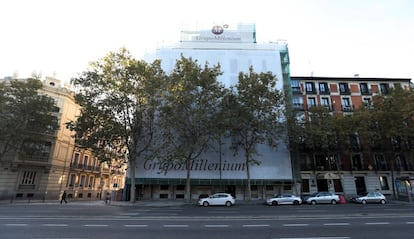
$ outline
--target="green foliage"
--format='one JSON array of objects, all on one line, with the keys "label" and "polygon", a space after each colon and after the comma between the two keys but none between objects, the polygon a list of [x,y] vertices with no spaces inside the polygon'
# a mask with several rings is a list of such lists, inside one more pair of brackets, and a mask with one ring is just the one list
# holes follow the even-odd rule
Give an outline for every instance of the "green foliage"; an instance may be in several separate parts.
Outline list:
[{"label": "green foliage", "polygon": [[272,147],[276,148],[282,137],[285,126],[283,114],[283,93],[276,88],[277,79],[271,72],[259,73],[254,72],[253,68],[249,68],[249,73],[244,74],[240,73],[238,83],[228,99],[228,110],[231,115],[231,123],[232,148],[236,155],[241,149],[248,159],[248,164],[259,164],[260,162],[256,161],[253,156],[258,154],[256,148],[258,144],[266,144]]},{"label": "green foliage", "polygon": [[81,106],[81,113],[76,122],[70,122],[67,126],[76,132],[75,138],[78,146],[87,149],[91,149],[96,156],[102,161],[110,161],[115,158],[122,159],[126,154],[133,158],[148,147],[153,134],[153,121],[158,100],[157,98],[161,83],[164,76],[159,62],[155,62],[151,65],[143,61],[135,60],[126,49],[122,48],[118,53],[111,52],[101,60],[91,64],[92,69],[83,73],[80,77],[72,80],[78,91],[75,98],[77,103]]},{"label": "green foliage", "polygon": [[[197,158],[204,152],[211,147],[213,136],[217,135],[217,131],[223,129],[216,127],[217,120],[220,110],[220,103],[223,96],[223,86],[218,82],[217,78],[221,73],[219,64],[210,68],[206,62],[204,66],[198,65],[197,61],[181,56],[181,59],[177,61],[175,67],[168,78],[163,104],[160,113],[160,126],[164,134],[162,134],[164,141],[162,146],[164,154],[163,160],[168,161],[175,160],[186,165],[190,165],[191,161]],[[189,199],[190,187],[190,167],[187,167],[187,199]]]},{"label": "green foliage", "polygon": [[258,145],[265,144],[275,149],[286,134],[285,130],[286,126],[283,114],[283,93],[276,88],[277,78],[270,72],[255,73],[251,66],[248,73],[240,73],[238,83],[227,98],[228,110],[230,114],[230,129],[232,141],[231,148],[236,156],[241,151],[244,155],[247,168],[247,183],[248,201],[251,195],[250,186],[250,165],[261,163],[254,157],[260,154],[257,150]]},{"label": "green foliage", "polygon": [[12,80],[8,82],[0,82],[0,160],[1,160],[5,153],[12,151],[19,151],[24,141],[38,142],[42,139],[52,136],[58,128],[58,122],[54,112],[56,108],[55,102],[51,97],[38,93],[42,88],[42,82],[37,79],[29,79],[25,80]]},{"label": "green foliage", "polygon": [[[81,106],[81,113],[76,122],[69,122],[66,126],[75,132],[75,140],[78,147],[90,150],[101,162],[128,161],[132,179],[135,179],[135,160],[148,151],[154,140],[155,120],[157,108],[160,104],[160,98],[163,88],[162,84],[165,80],[165,75],[160,66],[160,61],[155,61],[151,64],[134,59],[125,48],[121,48],[119,52],[111,52],[102,59],[91,64],[91,69],[85,72],[79,77],[72,80],[78,91],[75,98],[77,103]],[[135,202],[135,183],[131,188],[131,201]]]}]

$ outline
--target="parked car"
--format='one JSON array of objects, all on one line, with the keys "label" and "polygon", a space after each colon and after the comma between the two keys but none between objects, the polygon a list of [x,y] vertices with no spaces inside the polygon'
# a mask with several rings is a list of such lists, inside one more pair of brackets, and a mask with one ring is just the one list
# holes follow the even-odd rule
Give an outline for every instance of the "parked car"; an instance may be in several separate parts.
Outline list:
[{"label": "parked car", "polygon": [[336,204],[340,201],[339,196],[334,193],[330,192],[319,192],[315,193],[310,195],[311,196],[305,197],[305,202],[312,205],[319,204],[323,203]]},{"label": "parked car", "polygon": [[229,207],[233,205],[235,205],[235,201],[234,197],[230,194],[226,193],[217,193],[205,198],[203,198],[199,199],[197,204],[200,206],[219,205],[227,206]]},{"label": "parked car", "polygon": [[299,197],[292,194],[279,194],[281,195],[276,195],[272,197],[267,199],[266,202],[267,205],[280,205],[289,204],[298,205],[302,203],[302,199]]},{"label": "parked car", "polygon": [[385,204],[386,202],[386,197],[381,193],[376,191],[374,192],[369,192],[359,196],[355,197],[352,201],[358,203],[364,204],[369,203],[376,203]]}]

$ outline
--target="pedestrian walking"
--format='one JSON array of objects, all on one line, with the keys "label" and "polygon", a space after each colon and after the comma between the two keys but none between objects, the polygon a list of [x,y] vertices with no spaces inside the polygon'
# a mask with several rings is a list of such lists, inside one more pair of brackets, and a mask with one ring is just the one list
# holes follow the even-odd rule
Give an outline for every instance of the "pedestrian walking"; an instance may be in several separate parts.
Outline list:
[{"label": "pedestrian walking", "polygon": [[67,203],[66,196],[67,196],[66,191],[63,191],[63,195],[62,193],[60,204],[64,203],[63,202],[64,200],[65,204]]},{"label": "pedestrian walking", "polygon": [[106,193],[105,204],[110,204],[111,196],[112,195],[108,192]]}]

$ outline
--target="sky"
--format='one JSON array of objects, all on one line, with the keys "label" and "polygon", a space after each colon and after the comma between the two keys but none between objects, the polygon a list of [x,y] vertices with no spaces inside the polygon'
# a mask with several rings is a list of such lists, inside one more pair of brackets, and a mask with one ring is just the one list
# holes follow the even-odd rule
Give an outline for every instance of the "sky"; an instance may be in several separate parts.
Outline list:
[{"label": "sky", "polygon": [[87,70],[89,63],[100,59],[112,51],[117,51],[122,47],[127,48],[136,59],[143,59],[145,54],[154,50],[158,47],[178,42],[182,25],[198,23],[252,23],[256,25],[257,39],[259,43],[281,40],[287,41],[290,55],[290,68],[292,76],[311,76],[352,77],[357,74],[361,77],[414,78],[414,0],[408,0],[226,0],[152,0],[148,1],[134,0],[1,0],[0,5],[0,78],[8,76],[28,77],[34,72],[43,76],[53,76],[65,82]]}]

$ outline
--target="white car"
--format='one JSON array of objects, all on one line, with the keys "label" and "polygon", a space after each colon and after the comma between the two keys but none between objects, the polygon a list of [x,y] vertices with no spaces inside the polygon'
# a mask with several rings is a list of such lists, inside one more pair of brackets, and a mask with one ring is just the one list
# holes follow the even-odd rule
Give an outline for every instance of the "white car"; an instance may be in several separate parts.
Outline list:
[{"label": "white car", "polygon": [[289,204],[298,205],[302,203],[302,199],[299,197],[292,194],[282,194],[280,195],[276,195],[272,197],[267,199],[266,202],[267,205],[278,205]]},{"label": "white car", "polygon": [[336,204],[340,201],[339,196],[334,193],[330,192],[317,192],[305,198],[306,203],[314,205],[316,204],[325,203],[332,204]]},{"label": "white car", "polygon": [[217,193],[205,198],[200,198],[197,204],[200,206],[202,206],[217,205],[227,206],[229,207],[235,204],[235,200],[233,196],[231,194],[225,193]]},{"label": "white car", "polygon": [[364,195],[360,196],[356,198],[355,197],[355,202],[363,204],[370,203],[376,203],[385,204],[386,202],[386,198],[382,193],[378,192],[369,192]]}]

